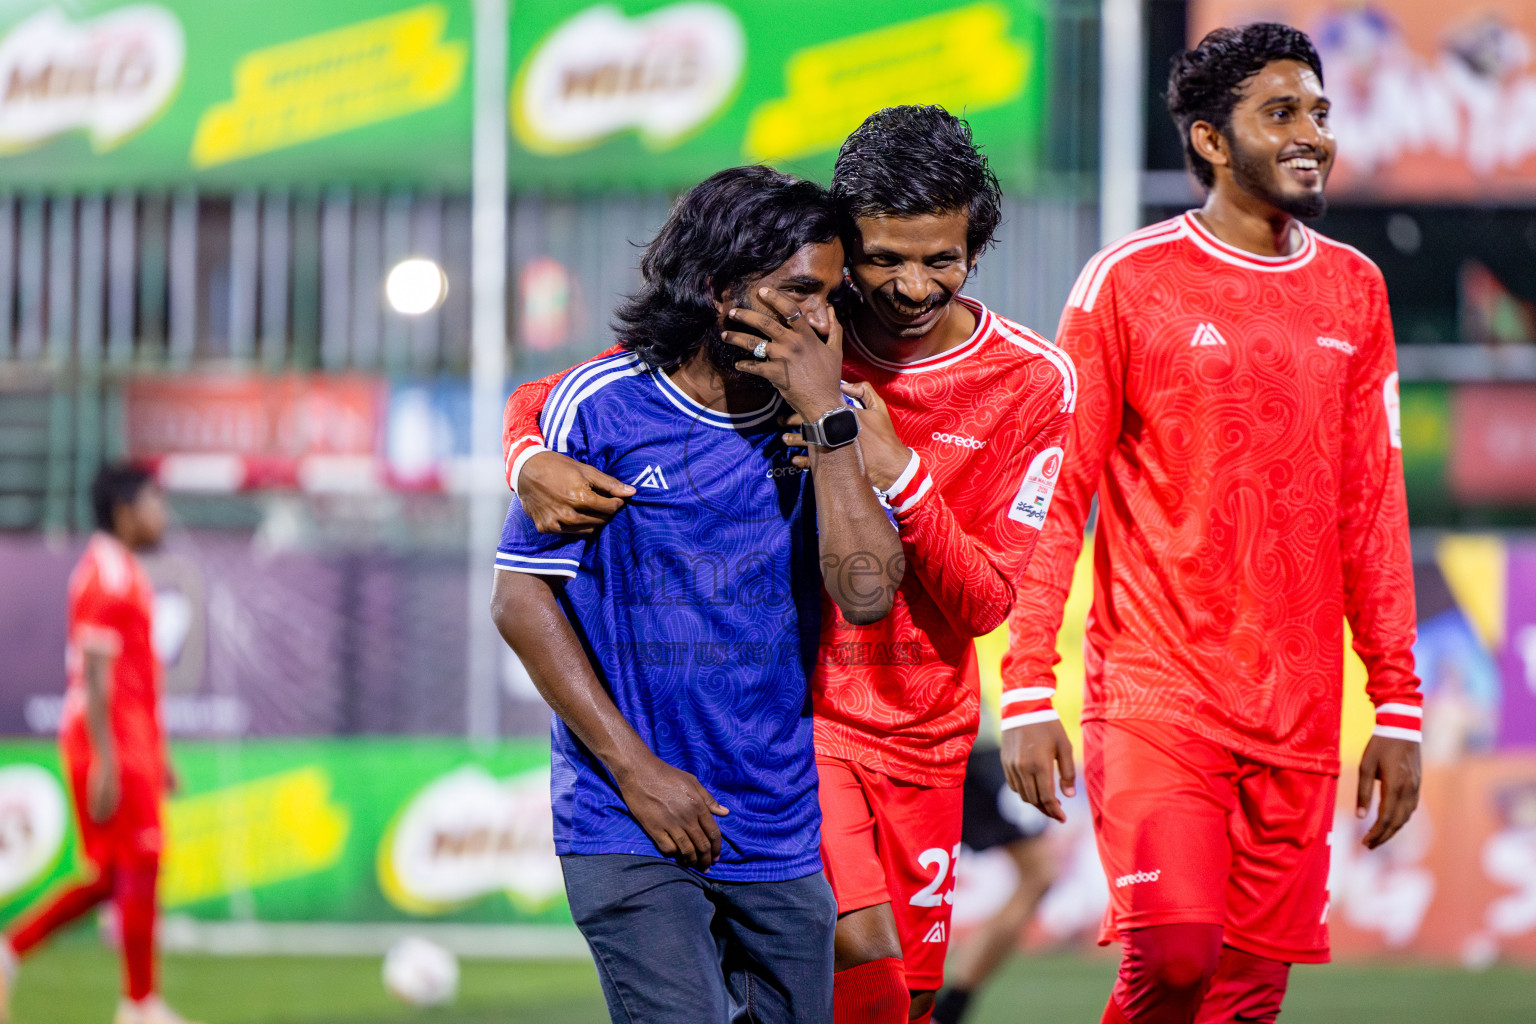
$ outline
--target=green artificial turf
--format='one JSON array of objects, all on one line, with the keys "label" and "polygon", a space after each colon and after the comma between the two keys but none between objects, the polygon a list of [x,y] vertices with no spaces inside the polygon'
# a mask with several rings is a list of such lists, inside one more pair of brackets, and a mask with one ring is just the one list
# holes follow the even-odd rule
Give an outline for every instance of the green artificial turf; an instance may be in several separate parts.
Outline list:
[{"label": "green artificial turf", "polygon": [[[1500,966],[1478,974],[1451,967],[1394,963],[1309,966],[1294,967],[1280,1022],[1285,1024],[1536,1024],[1536,970]],[[1097,1024],[1115,976],[1115,957],[1050,956],[1015,959],[1005,966],[976,1003],[967,1024]]]},{"label": "green artificial turf", "polygon": [[[206,1024],[379,1024],[409,1021],[432,1024],[597,1024],[607,1020],[595,973],[587,961],[528,962],[462,961],[459,999],[450,1007],[422,1011],[398,1004],[383,991],[379,958],[222,957],[170,955],[162,960],[162,987],[168,1002],[191,1019]],[[118,969],[116,955],[93,943],[67,940],[40,952],[24,964],[13,1006],[13,1024],[110,1024],[118,993]]]},{"label": "green artificial turf", "polygon": [[[206,1024],[392,1024],[404,1021],[437,1024],[600,1024],[607,1020],[593,970],[587,962],[463,962],[460,998],[451,1008],[415,1010],[394,1004],[382,991],[377,958],[231,958],[168,955],[164,962],[164,991],[173,1005]],[[1536,1022],[1536,971],[1501,966],[1476,975],[1452,968],[1391,964],[1296,968],[1282,1024],[1517,1024]],[[1057,955],[1012,960],[978,999],[969,1024],[1096,1024],[1114,976],[1113,958]],[[18,987],[13,1024],[110,1024],[117,988],[117,958],[85,937],[71,936],[27,961]]]}]

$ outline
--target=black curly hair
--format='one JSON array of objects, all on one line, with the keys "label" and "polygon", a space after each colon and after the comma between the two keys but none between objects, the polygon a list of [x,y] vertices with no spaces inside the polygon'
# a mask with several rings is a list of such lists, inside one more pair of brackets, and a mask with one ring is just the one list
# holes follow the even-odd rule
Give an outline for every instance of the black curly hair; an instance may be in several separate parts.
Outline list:
[{"label": "black curly hair", "polygon": [[650,365],[664,370],[678,367],[719,332],[715,296],[777,269],[806,244],[831,242],[838,237],[839,223],[825,188],[763,166],[743,166],[720,171],[688,191],[675,204],[665,224],[643,252],[640,267],[644,284],[617,307],[612,325],[624,348],[637,353]]},{"label": "black curly hair", "polygon": [[115,513],[118,507],[135,503],[145,487],[152,483],[154,479],[150,473],[141,466],[125,463],[109,463],[100,467],[93,481],[91,489],[91,502],[94,522],[97,529],[111,534],[115,527]]},{"label": "black curly hair", "polygon": [[869,216],[912,216],[964,211],[968,214],[967,255],[973,260],[989,247],[1001,217],[1001,191],[997,177],[973,138],[970,124],[937,105],[907,105],[882,108],[869,116],[843,143],[834,167],[830,193],[844,221],[845,244],[852,244],[854,219]]},{"label": "black curly hair", "polygon": [[1242,85],[1272,62],[1289,60],[1307,64],[1323,80],[1322,60],[1307,34],[1291,26],[1275,23],[1255,23],[1238,28],[1222,27],[1209,32],[1194,49],[1182,51],[1172,58],[1166,101],[1168,111],[1182,135],[1186,161],[1190,170],[1207,190],[1214,186],[1214,168],[1194,150],[1189,132],[1194,123],[1205,120],[1225,135],[1229,132],[1231,115],[1241,96]]}]

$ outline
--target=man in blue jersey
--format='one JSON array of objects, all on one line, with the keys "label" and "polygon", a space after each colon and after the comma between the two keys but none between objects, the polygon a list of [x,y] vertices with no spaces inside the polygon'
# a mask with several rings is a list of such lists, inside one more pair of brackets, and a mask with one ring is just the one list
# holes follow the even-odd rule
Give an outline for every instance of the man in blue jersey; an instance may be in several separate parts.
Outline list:
[{"label": "man in blue jersey", "polygon": [[[684,195],[641,261],[644,284],[616,313],[624,351],[578,366],[550,394],[540,423],[550,447],[634,485],[636,494],[605,528],[588,538],[541,533],[514,498],[499,547],[493,616],[553,710],[551,799],[571,912],[591,947],[612,1019],[626,1022],[831,1022],[835,901],[820,868],[818,805],[809,684],[816,653],[823,586],[850,622],[875,622],[888,612],[902,572],[898,535],[867,481],[857,440],[858,424],[839,389],[842,337],[828,300],[841,281],[844,256],[833,208],[821,187],[758,166],[720,172]],[[809,423],[810,473],[799,470],[779,424],[792,413]]]}]

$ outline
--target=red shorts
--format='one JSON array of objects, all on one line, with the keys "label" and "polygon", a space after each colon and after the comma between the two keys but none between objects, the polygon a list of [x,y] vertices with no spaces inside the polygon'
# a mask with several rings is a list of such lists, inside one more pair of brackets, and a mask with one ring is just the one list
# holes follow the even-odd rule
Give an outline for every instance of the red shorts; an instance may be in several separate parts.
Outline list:
[{"label": "red shorts", "polygon": [[944,959],[947,952],[954,887],[953,866],[959,851],[964,787],[932,788],[898,780],[841,759],[818,755],[819,796],[822,813],[821,850],[824,869],[837,899],[839,914],[890,902],[897,925],[909,988],[918,992],[942,987]]},{"label": "red shorts", "polygon": [[141,863],[158,858],[164,848],[160,806],[163,795],[160,784],[147,773],[125,769],[122,774],[119,804],[113,816],[104,822],[93,821],[88,810],[90,755],[65,744],[64,761],[71,788],[76,818],[85,854],[92,863],[100,867]]},{"label": "red shorts", "polygon": [[1336,776],[1265,765],[1174,725],[1144,720],[1111,720],[1084,724],[1085,781],[1100,855],[1109,884],[1110,902],[1099,939],[1105,945],[1125,930],[1176,923],[1221,924],[1225,943],[1258,956],[1285,962],[1317,963],[1329,961],[1328,911],[1331,832],[1337,788]]}]

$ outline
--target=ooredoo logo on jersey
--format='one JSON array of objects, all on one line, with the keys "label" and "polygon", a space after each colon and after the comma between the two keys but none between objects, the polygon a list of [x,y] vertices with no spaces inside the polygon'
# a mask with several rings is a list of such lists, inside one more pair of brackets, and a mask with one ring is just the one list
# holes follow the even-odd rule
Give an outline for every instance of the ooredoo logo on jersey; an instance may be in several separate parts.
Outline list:
[{"label": "ooredoo logo on jersey", "polygon": [[969,436],[936,431],[931,434],[931,439],[943,443],[974,450],[982,450],[987,446],[985,441]]},{"label": "ooredoo logo on jersey", "polygon": [[1138,884],[1156,882],[1160,879],[1161,868],[1150,871],[1139,871],[1119,876],[1115,880],[1116,889]]}]

